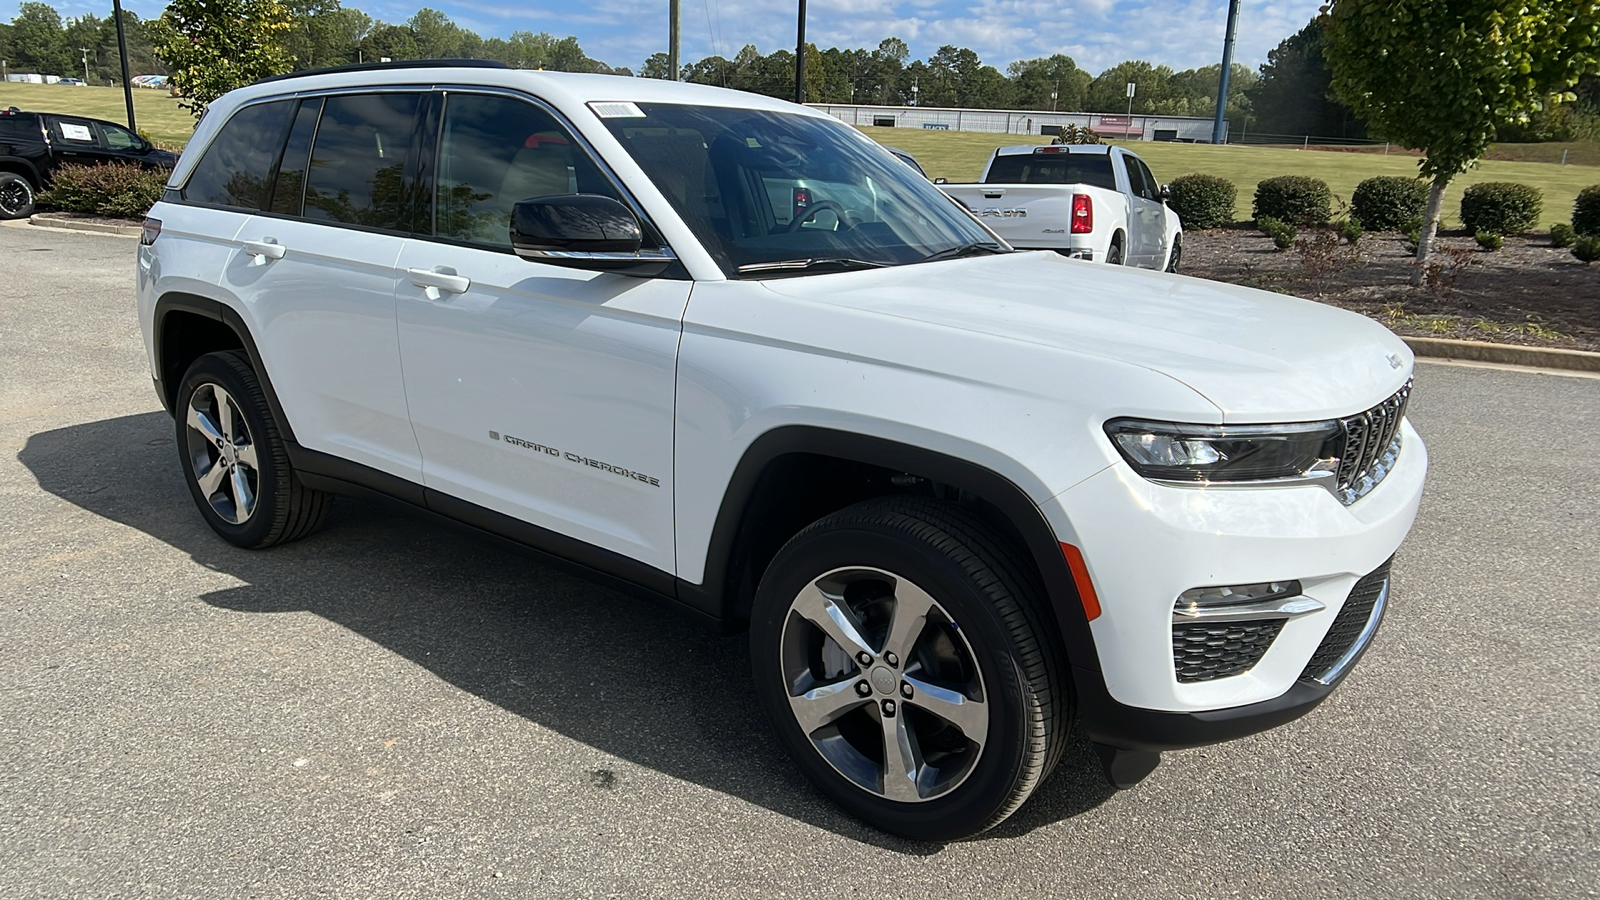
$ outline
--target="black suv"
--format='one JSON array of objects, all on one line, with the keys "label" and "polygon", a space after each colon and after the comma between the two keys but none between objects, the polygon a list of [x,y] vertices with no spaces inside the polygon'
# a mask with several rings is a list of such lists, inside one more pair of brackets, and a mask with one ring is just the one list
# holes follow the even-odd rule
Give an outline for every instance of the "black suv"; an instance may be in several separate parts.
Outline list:
[{"label": "black suv", "polygon": [[140,136],[115,123],[76,116],[21,111],[14,107],[0,111],[0,219],[18,219],[32,215],[36,193],[46,186],[55,170],[62,164],[95,164],[103,162],[129,162],[151,168],[172,169],[178,160],[177,154],[157,148]]}]

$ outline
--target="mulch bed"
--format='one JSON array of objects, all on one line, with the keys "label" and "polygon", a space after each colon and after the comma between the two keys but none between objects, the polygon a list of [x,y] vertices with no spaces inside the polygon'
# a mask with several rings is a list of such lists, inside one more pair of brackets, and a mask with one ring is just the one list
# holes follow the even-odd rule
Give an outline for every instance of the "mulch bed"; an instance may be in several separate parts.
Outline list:
[{"label": "mulch bed", "polygon": [[1551,247],[1546,236],[1506,237],[1501,251],[1483,251],[1471,237],[1446,233],[1439,240],[1431,286],[1411,287],[1409,281],[1416,268],[1400,234],[1367,234],[1353,247],[1320,237],[1320,232],[1302,230],[1297,247],[1279,252],[1269,238],[1254,230],[1240,227],[1184,234],[1183,270],[1186,274],[1300,296],[1365,314],[1386,324],[1399,334],[1600,351],[1600,265],[1587,266],[1572,256],[1570,250]]}]

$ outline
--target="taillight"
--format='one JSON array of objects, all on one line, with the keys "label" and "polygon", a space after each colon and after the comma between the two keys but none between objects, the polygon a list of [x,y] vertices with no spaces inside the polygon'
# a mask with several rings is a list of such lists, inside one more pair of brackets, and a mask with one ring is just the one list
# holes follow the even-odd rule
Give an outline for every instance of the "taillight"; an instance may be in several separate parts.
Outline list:
[{"label": "taillight", "polygon": [[1072,198],[1071,221],[1070,230],[1072,234],[1088,234],[1093,232],[1093,214],[1091,197],[1086,194],[1074,194]]},{"label": "taillight", "polygon": [[160,220],[150,217],[146,217],[143,221],[140,239],[141,245],[148,246],[153,245],[160,233],[162,224]]}]

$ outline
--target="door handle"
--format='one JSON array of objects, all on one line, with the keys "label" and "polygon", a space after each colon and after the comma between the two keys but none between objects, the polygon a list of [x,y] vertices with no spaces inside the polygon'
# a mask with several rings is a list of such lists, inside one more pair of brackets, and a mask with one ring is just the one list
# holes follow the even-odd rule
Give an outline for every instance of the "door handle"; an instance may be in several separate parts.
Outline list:
[{"label": "door handle", "polygon": [[285,255],[287,249],[273,238],[269,237],[259,241],[241,241],[245,253],[260,260],[271,259],[282,259]]},{"label": "door handle", "polygon": [[408,268],[407,273],[410,281],[419,287],[432,288],[452,293],[465,293],[470,287],[472,282],[469,278],[455,274],[454,270],[441,266],[434,269]]}]

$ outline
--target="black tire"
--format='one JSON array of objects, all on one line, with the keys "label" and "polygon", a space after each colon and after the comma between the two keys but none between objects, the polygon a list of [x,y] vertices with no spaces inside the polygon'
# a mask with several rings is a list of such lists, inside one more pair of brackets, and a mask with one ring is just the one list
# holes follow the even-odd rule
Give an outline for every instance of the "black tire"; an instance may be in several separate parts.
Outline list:
[{"label": "black tire", "polygon": [[1168,258],[1168,264],[1165,271],[1172,273],[1178,273],[1182,252],[1182,245],[1181,234],[1174,236],[1174,242]]},{"label": "black tire", "polygon": [[1125,255],[1121,235],[1116,235],[1113,238],[1107,254],[1106,261],[1108,265],[1124,265]]},{"label": "black tire", "polygon": [[27,218],[33,213],[35,206],[35,188],[24,176],[10,172],[0,172],[0,220],[11,220]]},{"label": "black tire", "polygon": [[[990,829],[1016,811],[1053,769],[1064,745],[1071,719],[1071,696],[1035,580],[990,528],[955,505],[923,498],[895,497],[866,501],[813,523],[785,544],[762,577],[753,608],[750,637],[756,693],[786,749],[813,784],[848,812],[882,830],[914,839],[936,841],[959,839]],[[860,665],[833,642],[833,669],[827,671],[830,638],[807,637],[817,622],[805,607],[835,585],[875,656]],[[895,611],[931,598],[932,608],[916,627],[915,650],[899,661],[888,649],[896,644],[894,621],[872,611],[886,603]],[[964,692],[964,706],[983,706],[982,739],[968,738],[963,727],[927,711],[941,707],[939,690]],[[829,719],[810,718],[804,728],[798,706],[826,693],[835,705],[862,704]],[[898,781],[901,799],[891,799],[891,752],[900,760],[915,759],[915,777]],[[897,714],[902,734],[915,739],[893,752],[887,742]],[[862,779],[858,756],[870,767],[875,740],[882,772]],[[897,692],[878,681],[888,665],[899,682]],[[910,689],[925,682],[945,686],[932,690]],[[982,688],[974,705],[973,682]]]},{"label": "black tire", "polygon": [[[304,487],[290,464],[285,445],[257,377],[244,354],[238,350],[203,355],[190,366],[179,386],[175,405],[176,437],[183,474],[201,514],[220,537],[242,548],[260,549],[298,539],[320,527],[331,506],[331,495]],[[204,486],[199,469],[211,487]]]}]

